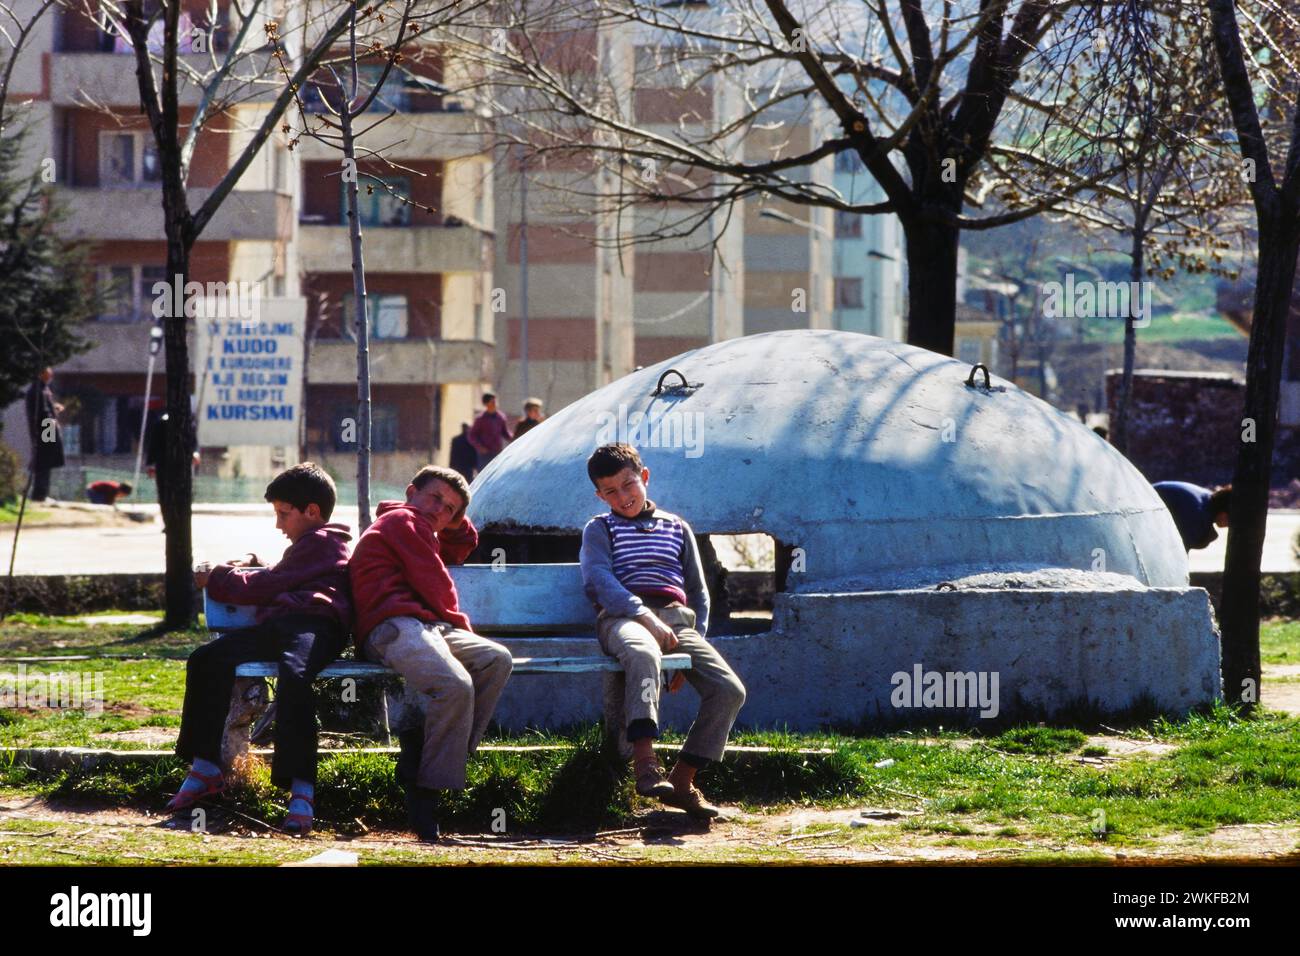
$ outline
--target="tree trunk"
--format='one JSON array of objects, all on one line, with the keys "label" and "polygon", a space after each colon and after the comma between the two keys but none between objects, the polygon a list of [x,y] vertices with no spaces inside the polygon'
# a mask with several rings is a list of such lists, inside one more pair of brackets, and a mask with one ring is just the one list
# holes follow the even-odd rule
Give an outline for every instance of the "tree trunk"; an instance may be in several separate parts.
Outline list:
[{"label": "tree trunk", "polygon": [[954,225],[923,218],[911,219],[903,219],[908,270],[908,307],[907,344],[921,347],[945,355],[954,355],[956,292],[960,230]]},{"label": "tree trunk", "polygon": [[192,450],[195,446],[195,425],[190,406],[190,369],[187,335],[187,320],[183,306],[185,283],[188,279],[189,249],[182,237],[183,199],[178,206],[175,202],[165,205],[167,241],[167,273],[172,303],[181,302],[180,315],[168,314],[164,320],[167,426],[163,459],[158,463],[160,508],[165,530],[165,625],[171,629],[191,626],[195,616],[191,520],[193,483]]},{"label": "tree trunk", "polygon": [[[1116,420],[1110,423],[1110,442],[1123,454],[1128,454],[1128,417],[1131,398],[1136,346],[1136,332],[1133,313],[1134,302],[1131,297],[1125,320],[1123,371],[1116,404]],[[1142,225],[1135,225],[1131,252],[1130,297],[1134,294],[1133,290],[1140,289],[1144,270],[1144,240],[1145,230]]]},{"label": "tree trunk", "polygon": [[[357,351],[357,393],[358,415],[356,432],[357,444],[357,490],[359,531],[364,531],[371,523],[369,494],[371,433],[371,398],[369,373],[367,303],[362,243],[362,234],[358,205],[359,175],[354,174],[347,183],[347,214],[352,255]],[[350,105],[341,114],[344,169],[356,172],[355,141]]]},{"label": "tree trunk", "polygon": [[1280,200],[1270,216],[1260,215],[1258,247],[1258,272],[1249,342],[1241,443],[1237,452],[1221,604],[1222,668],[1225,701],[1242,704],[1245,711],[1252,712],[1259,699],[1260,674],[1259,639],[1259,598],[1260,568],[1268,508],[1270,477],[1286,332],[1300,243],[1300,228],[1296,211]]}]

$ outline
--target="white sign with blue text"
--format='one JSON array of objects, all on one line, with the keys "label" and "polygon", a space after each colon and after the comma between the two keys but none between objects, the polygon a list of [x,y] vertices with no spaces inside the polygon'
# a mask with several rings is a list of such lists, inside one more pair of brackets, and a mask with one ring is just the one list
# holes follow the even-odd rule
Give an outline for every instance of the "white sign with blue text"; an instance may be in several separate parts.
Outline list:
[{"label": "white sign with blue text", "polygon": [[225,303],[207,298],[196,312],[196,384],[199,445],[206,447],[246,445],[297,446],[302,400],[306,301],[302,298],[259,298],[249,314],[224,308]]}]

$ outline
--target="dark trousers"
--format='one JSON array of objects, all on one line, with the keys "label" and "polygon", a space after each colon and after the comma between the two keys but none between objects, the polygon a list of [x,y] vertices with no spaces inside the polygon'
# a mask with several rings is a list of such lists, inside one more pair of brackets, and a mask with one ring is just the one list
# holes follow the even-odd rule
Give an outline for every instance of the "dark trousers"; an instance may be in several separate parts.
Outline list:
[{"label": "dark trousers", "polygon": [[30,500],[39,502],[45,500],[49,497],[52,469],[39,467],[34,470],[34,477],[31,492],[29,496]]},{"label": "dark trousers", "polygon": [[186,687],[176,753],[187,761],[199,757],[220,765],[222,739],[235,679],[235,666],[245,662],[279,660],[274,754],[271,777],[274,785],[287,788],[295,778],[315,783],[317,760],[316,709],[312,681],[323,668],[338,658],[346,644],[346,635],[333,619],[308,615],[291,615],[273,619],[254,627],[230,631],[193,651],[187,662]]}]

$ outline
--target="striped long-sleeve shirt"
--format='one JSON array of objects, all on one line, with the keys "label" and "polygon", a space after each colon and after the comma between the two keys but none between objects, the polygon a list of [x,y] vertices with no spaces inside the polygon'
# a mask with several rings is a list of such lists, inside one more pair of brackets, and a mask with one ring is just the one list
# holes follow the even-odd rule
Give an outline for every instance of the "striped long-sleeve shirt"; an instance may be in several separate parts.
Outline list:
[{"label": "striped long-sleeve shirt", "polygon": [[689,524],[678,516],[655,508],[652,501],[635,519],[628,519],[611,512],[593,517],[584,528],[580,560],[586,593],[596,606],[615,616],[634,616],[644,610],[643,597],[668,596],[687,604],[695,611],[697,629],[702,636],[707,633],[709,601],[697,545]]}]

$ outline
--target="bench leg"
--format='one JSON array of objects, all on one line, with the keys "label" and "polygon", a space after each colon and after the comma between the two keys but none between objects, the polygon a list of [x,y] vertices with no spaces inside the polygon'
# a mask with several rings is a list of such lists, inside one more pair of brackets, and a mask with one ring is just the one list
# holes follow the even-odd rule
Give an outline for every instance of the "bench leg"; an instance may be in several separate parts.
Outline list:
[{"label": "bench leg", "polygon": [[380,687],[380,701],[382,728],[381,726],[383,737],[385,742],[385,746],[392,746],[393,744],[389,715],[388,696],[386,689]]},{"label": "bench leg", "polygon": [[626,738],[625,727],[626,723],[624,706],[625,676],[622,672],[605,672],[603,676],[603,723],[607,744],[612,750],[616,750],[623,759],[631,761],[633,754],[632,747]]},{"label": "bench leg", "polygon": [[246,757],[249,749],[249,731],[251,726],[265,711],[269,704],[269,688],[264,678],[236,678],[222,740],[222,766],[228,770],[234,767],[237,761]]}]

